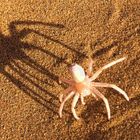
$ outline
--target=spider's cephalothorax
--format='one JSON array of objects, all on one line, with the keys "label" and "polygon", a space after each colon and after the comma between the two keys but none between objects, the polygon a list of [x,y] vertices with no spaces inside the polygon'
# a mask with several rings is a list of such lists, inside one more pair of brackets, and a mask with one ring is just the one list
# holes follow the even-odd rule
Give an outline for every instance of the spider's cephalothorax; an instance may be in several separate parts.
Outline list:
[{"label": "spider's cephalothorax", "polygon": [[105,103],[108,115],[108,119],[110,119],[110,109],[108,101],[104,95],[100,93],[100,91],[96,88],[99,87],[108,87],[112,88],[116,90],[125,97],[126,100],[129,101],[129,99],[126,93],[120,88],[113,84],[103,83],[98,82],[94,82],[94,81],[99,75],[102,71],[124,60],[125,58],[126,57],[119,59],[112,62],[99,69],[98,71],[93,74],[92,73],[92,66],[93,62],[91,58],[89,61],[89,65],[88,69],[85,74],[85,72],[84,69],[79,65],[78,64],[74,64],[70,67],[70,71],[72,75],[72,79],[71,80],[63,79],[65,78],[60,78],[60,81],[67,83],[69,86],[64,92],[64,94],[66,94],[64,98],[62,93],[60,96],[60,100],[61,104],[59,110],[59,114],[61,118],[62,116],[62,110],[65,103],[65,102],[73,96],[74,96],[72,103],[71,109],[73,114],[76,119],[79,119],[75,111],[75,107],[78,100],[80,98],[83,105],[85,104],[84,99],[84,97],[90,95],[90,94],[94,96],[96,99],[101,98],[104,102]]}]

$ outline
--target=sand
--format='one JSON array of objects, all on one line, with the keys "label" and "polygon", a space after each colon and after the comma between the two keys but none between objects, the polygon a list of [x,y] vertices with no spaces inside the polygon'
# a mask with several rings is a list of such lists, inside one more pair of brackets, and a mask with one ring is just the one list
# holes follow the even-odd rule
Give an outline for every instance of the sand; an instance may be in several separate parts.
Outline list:
[{"label": "sand", "polygon": [[[32,1],[26,0],[1,0],[0,3],[0,139],[3,140],[90,140],[140,140],[140,0],[134,0],[128,1],[116,0],[109,1],[107,0],[57,0],[53,1],[49,0],[36,0]],[[89,55],[94,60],[93,68],[93,72],[111,61],[127,56],[126,60],[104,71],[96,81],[111,83],[115,84],[127,92],[130,99],[129,103],[119,94],[111,89],[99,89],[107,98],[109,102],[111,110],[111,120],[108,121],[105,106],[102,100],[96,101],[91,95],[85,98],[86,105],[84,107],[79,100],[75,110],[80,118],[77,122],[72,115],[70,107],[72,100],[69,100],[64,107],[62,120],[58,117],[58,111],[60,104],[58,97],[68,85],[58,84],[58,77],[70,78],[71,76],[68,70],[69,65],[76,62],[86,69]]]}]

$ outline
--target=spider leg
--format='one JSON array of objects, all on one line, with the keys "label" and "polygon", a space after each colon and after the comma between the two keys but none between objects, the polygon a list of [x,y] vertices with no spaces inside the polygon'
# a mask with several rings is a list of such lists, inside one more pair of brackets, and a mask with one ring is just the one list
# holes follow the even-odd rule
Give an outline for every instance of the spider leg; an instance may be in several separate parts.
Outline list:
[{"label": "spider leg", "polygon": [[72,85],[74,81],[72,80],[65,79],[61,77],[59,77],[59,82],[61,85],[61,82],[68,83],[66,84]]},{"label": "spider leg", "polygon": [[122,57],[124,58],[121,58],[110,63],[104,66],[97,71],[95,73],[90,79],[90,81],[92,81],[96,79],[100,74],[102,71],[120,62],[124,60],[125,58],[126,60],[126,57]]},{"label": "spider leg", "polygon": [[97,100],[98,100],[98,98],[93,92],[91,93],[93,97]]},{"label": "spider leg", "polygon": [[94,86],[92,89],[95,94],[101,98],[104,102],[107,110],[108,117],[109,121],[111,116],[110,113],[110,109],[108,101],[105,96],[98,91]]},{"label": "spider leg", "polygon": [[59,99],[60,102],[62,102],[64,97],[64,94],[66,94],[72,91],[72,87],[69,87],[63,91],[63,94],[60,94]]},{"label": "spider leg", "polygon": [[122,90],[122,89],[117,86],[113,84],[103,83],[93,82],[93,86],[98,87],[108,87],[112,88],[117,91],[124,96],[124,98],[128,101],[129,101],[129,97],[127,96],[126,92]]},{"label": "spider leg", "polygon": [[92,74],[93,66],[92,68],[93,62],[92,58],[89,58],[88,66],[87,73],[88,76],[91,76]]},{"label": "spider leg", "polygon": [[85,105],[84,98],[82,95],[80,96],[81,102],[84,106]]},{"label": "spider leg", "polygon": [[63,101],[60,106],[59,110],[59,114],[60,118],[62,117],[62,113],[63,107],[66,101],[72,97],[75,93],[74,91],[73,91],[69,93]]},{"label": "spider leg", "polygon": [[[96,94],[95,95],[92,87],[90,88],[91,94],[97,101],[98,99],[98,98]],[[93,82],[92,81],[92,83],[93,83]],[[93,86],[93,85],[92,84],[92,86]]]},{"label": "spider leg", "polygon": [[63,100],[63,94],[60,94],[59,99],[60,102],[64,101]]},{"label": "spider leg", "polygon": [[79,98],[79,96],[80,96],[77,92],[73,99],[71,108],[73,115],[75,118],[76,119],[78,119],[76,120],[80,119],[77,115],[75,111],[75,107]]}]

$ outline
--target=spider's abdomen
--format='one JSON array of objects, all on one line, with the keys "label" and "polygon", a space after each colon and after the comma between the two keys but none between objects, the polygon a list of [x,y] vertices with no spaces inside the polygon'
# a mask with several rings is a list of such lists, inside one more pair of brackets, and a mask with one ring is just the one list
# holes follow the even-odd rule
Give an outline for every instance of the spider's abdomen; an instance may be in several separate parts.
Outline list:
[{"label": "spider's abdomen", "polygon": [[78,83],[81,82],[83,82],[85,78],[85,74],[84,70],[81,66],[77,64],[73,64],[70,68],[70,70],[72,74],[73,80]]}]

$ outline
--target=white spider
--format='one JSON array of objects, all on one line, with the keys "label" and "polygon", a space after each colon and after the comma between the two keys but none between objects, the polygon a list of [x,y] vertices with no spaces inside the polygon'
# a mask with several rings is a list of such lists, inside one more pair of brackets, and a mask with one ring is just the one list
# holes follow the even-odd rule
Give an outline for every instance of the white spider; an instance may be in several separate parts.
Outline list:
[{"label": "white spider", "polygon": [[78,120],[79,118],[76,113],[75,111],[75,107],[79,98],[80,98],[83,105],[85,104],[84,99],[85,96],[92,95],[93,95],[97,100],[99,96],[104,102],[106,106],[108,117],[109,120],[110,118],[110,109],[108,101],[104,95],[100,93],[100,91],[95,87],[107,87],[112,88],[119,92],[119,93],[123,95],[126,100],[129,101],[129,99],[126,93],[120,88],[113,84],[103,83],[97,82],[93,82],[99,75],[102,71],[126,59],[126,57],[123,57],[108,64],[101,68],[93,74],[92,73],[92,67],[93,63],[92,59],[89,59],[89,64],[87,72],[85,73],[84,69],[79,65],[77,64],[72,64],[71,68],[70,66],[70,71],[72,75],[73,80],[69,80],[62,78],[60,78],[60,83],[61,81],[68,84],[69,86],[66,90],[65,88],[64,94],[67,94],[65,98],[62,93],[59,98],[61,103],[59,110],[59,114],[61,118],[62,117],[62,113],[63,107],[66,101],[72,97],[73,95],[74,97],[72,103],[71,109],[74,117]]}]

